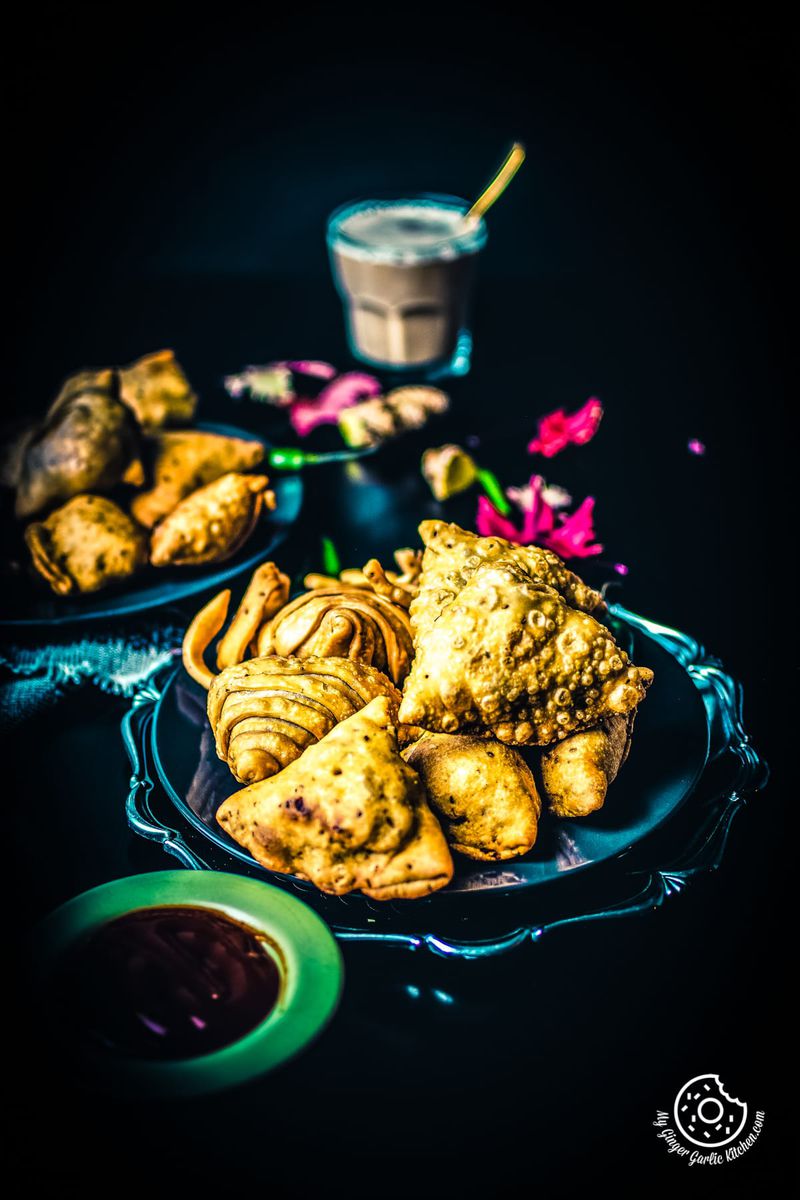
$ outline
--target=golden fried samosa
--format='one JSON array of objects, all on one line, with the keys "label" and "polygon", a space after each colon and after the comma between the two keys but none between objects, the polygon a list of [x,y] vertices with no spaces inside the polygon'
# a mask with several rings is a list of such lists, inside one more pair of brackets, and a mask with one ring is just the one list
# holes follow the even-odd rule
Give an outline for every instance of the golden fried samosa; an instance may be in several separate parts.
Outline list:
[{"label": "golden fried samosa", "polygon": [[143,432],[152,434],[167,426],[187,423],[193,418],[197,404],[197,399],[181,367],[176,361],[172,350],[167,349],[144,356],[128,366],[119,370],[119,395],[122,402],[131,410]]},{"label": "golden fried samosa", "polygon": [[442,830],[426,802],[418,774],[404,762],[398,750],[391,703],[387,697],[379,697],[337,726],[276,777],[250,785],[227,799],[216,813],[219,825],[265,867],[310,881],[323,891],[337,895],[359,890],[376,900],[407,899],[424,896],[446,885],[453,876],[453,864]]},{"label": "golden fried samosa", "polygon": [[229,473],[193,493],[178,504],[156,527],[151,537],[150,560],[154,566],[193,565],[221,562],[232,556],[250,536],[264,507],[275,508],[274,492],[267,491],[268,479],[265,475],[248,475]]},{"label": "golden fried samosa", "polygon": [[341,658],[285,658],[272,654],[225,668],[210,684],[207,708],[208,718],[215,735],[218,757],[227,763],[238,782],[249,783],[262,780],[282,770],[341,721],[347,719],[379,695],[388,698],[394,719],[401,697],[387,677],[370,666]]},{"label": "golden fried samosa", "polygon": [[81,372],[67,380],[47,414],[41,427],[26,443],[18,476],[15,510],[18,517],[26,517],[82,493],[108,490],[123,482],[140,486],[144,481],[144,473],[139,453],[138,432],[130,413],[114,395],[114,373],[110,370]]},{"label": "golden fried samosa", "polygon": [[256,440],[233,437],[207,432],[189,430],[185,431],[168,431],[155,435],[152,440],[153,462],[153,487],[135,496],[131,503],[131,513],[140,524],[151,528],[183,499],[201,487],[230,472],[244,472],[258,465],[264,458],[264,445]]},{"label": "golden fried samosa", "polygon": [[518,752],[496,740],[470,735],[425,734],[403,752],[403,757],[420,775],[431,807],[441,822],[451,849],[473,859],[493,861],[510,859],[526,853],[536,841],[541,802],[531,770]]},{"label": "golden fried samosa", "polygon": [[583,817],[601,808],[605,800],[608,786],[614,781],[629,752],[632,729],[635,711],[628,714],[608,717],[595,728],[572,734],[543,752],[540,763],[540,775],[543,793],[551,811],[558,817]]},{"label": "golden fried samosa", "polygon": [[455,525],[438,520],[426,520],[419,525],[419,533],[425,545],[418,593],[411,606],[412,627],[416,635],[421,635],[436,622],[443,606],[458,594],[482,564],[502,559],[519,565],[529,574],[557,591],[572,607],[589,613],[602,610],[605,606],[601,594],[589,587],[552,551],[534,545],[521,546],[497,537],[480,537]]},{"label": "golden fried samosa", "polygon": [[[590,728],[609,715],[630,713],[643,698],[653,671],[632,665],[609,631],[589,614],[570,607],[559,592],[531,575],[519,561],[499,559],[480,562],[458,595],[447,592],[441,596],[438,619],[427,624],[433,605],[424,582],[410,612],[415,634],[416,656],[405,684],[400,713],[401,722],[437,732],[489,732],[505,743],[547,745],[580,729]],[[426,622],[422,630],[415,628],[415,606],[421,601],[426,608]]]},{"label": "golden fried samosa", "polygon": [[340,586],[314,589],[301,595],[277,612],[259,634],[257,644],[259,655],[271,654],[321,657],[338,656],[373,665],[388,675],[399,686],[406,676],[413,656],[413,647],[409,619],[406,609],[375,591]]},{"label": "golden fried samosa", "polygon": [[35,568],[47,581],[54,592],[64,596],[74,591],[93,592],[131,575],[147,562],[147,535],[120,507],[104,497],[89,495],[75,497],[49,515],[45,521],[29,524],[24,534]]}]

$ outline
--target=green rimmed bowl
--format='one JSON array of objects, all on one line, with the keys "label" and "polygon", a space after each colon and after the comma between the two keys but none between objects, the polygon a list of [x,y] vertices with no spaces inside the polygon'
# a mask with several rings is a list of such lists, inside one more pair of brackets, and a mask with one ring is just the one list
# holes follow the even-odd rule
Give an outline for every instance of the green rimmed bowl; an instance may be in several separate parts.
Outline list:
[{"label": "green rimmed bowl", "polygon": [[80,1055],[80,1070],[90,1070],[93,1082],[115,1091],[173,1097],[205,1093],[235,1086],[264,1074],[295,1055],[319,1033],[336,1010],[343,983],[343,963],[338,946],[328,927],[315,912],[295,896],[262,881],[228,873],[177,870],[148,873],[116,880],[82,893],[50,914],[37,928],[33,949],[35,977],[45,995],[49,978],[66,952],[104,924],[139,909],[168,906],[204,907],[219,912],[266,935],[278,947],[282,984],[278,1002],[264,1020],[243,1037],[209,1054],[185,1059],[156,1062],[97,1053]]}]

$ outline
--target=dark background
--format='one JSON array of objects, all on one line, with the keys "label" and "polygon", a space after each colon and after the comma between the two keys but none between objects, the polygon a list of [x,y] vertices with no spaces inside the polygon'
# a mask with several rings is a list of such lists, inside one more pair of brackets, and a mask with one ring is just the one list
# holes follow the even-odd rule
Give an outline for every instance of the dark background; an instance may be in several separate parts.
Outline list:
[{"label": "dark background", "polygon": [[[526,11],[465,4],[222,9],[85,6],[27,15],[7,59],[6,192],[17,211],[6,227],[13,324],[5,398],[14,414],[42,410],[66,373],[88,363],[124,362],[162,345],[173,346],[209,411],[221,410],[220,376],[247,363],[300,355],[348,362],[323,244],[324,215],[338,202],[379,188],[476,194],[515,137],[526,142],[529,161],[492,216],[477,307],[474,373],[454,389],[463,432],[507,426],[509,437],[486,443],[486,458],[508,482],[522,482],[530,466],[523,447],[537,414],[600,394],[607,410],[600,437],[552,464],[552,480],[598,497],[597,526],[610,560],[630,564],[623,602],[700,637],[746,685],[748,730],[775,765],[778,689],[796,669],[796,654],[780,640],[778,543],[786,440],[782,411],[788,375],[789,35],[768,5],[747,16],[716,5],[695,11],[533,5]],[[622,1187],[686,1186],[689,1176],[656,1142],[649,1122],[689,1076],[712,1069],[768,1118],[759,1145],[734,1166],[700,1181],[733,1192],[778,1176],[785,1143],[778,1093],[788,1029],[782,1018],[781,775],[739,817],[722,869],[649,919],[581,929],[492,965],[461,967],[350,953],[345,1007],[317,1046],[251,1093],[175,1110],[107,1109],[56,1078],[39,1058],[28,1072],[23,1135],[52,1149],[38,1170],[87,1185],[101,1182],[116,1161],[132,1179],[290,1183],[293,1193],[344,1195],[433,1195],[557,1186],[571,1195],[595,1180]],[[24,789],[22,878],[36,914],[90,884],[162,862],[130,847],[119,807],[127,769],[115,734],[121,708],[89,693],[14,734],[17,763],[38,762]],[[351,508],[334,474],[314,481],[299,555],[331,532],[348,562],[396,544],[394,530]],[[400,1001],[401,984],[415,979],[459,997],[451,1015],[427,999],[419,1012]],[[99,814],[88,849],[64,813]],[[708,445],[702,460],[685,452],[690,436]]]}]

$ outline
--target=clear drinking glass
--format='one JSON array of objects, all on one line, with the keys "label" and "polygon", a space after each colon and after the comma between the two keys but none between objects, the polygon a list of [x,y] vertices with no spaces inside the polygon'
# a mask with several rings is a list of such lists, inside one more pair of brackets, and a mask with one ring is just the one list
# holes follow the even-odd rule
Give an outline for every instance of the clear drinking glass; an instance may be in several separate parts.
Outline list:
[{"label": "clear drinking glass", "polygon": [[478,252],[484,247],[488,233],[483,219],[464,221],[469,203],[458,197],[428,193],[390,199],[365,199],[344,204],[332,213],[327,223],[327,240],[334,280],[344,305],[349,342],[353,355],[368,365],[395,370],[417,370],[429,375],[464,374],[469,368],[470,335],[468,325],[469,304]]}]

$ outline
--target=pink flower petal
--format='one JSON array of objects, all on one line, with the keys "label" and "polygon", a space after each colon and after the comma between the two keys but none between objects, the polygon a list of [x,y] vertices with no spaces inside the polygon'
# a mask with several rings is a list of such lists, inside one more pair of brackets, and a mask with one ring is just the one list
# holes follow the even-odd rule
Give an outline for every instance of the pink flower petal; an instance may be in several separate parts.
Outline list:
[{"label": "pink flower petal", "polygon": [[540,454],[548,458],[553,457],[570,444],[581,445],[591,440],[597,431],[603,414],[603,408],[599,398],[591,397],[583,406],[570,416],[561,408],[539,419],[537,434],[528,445],[528,452]]},{"label": "pink flower petal", "polygon": [[373,376],[359,372],[349,372],[340,376],[326,386],[315,399],[301,399],[296,401],[290,411],[290,421],[297,434],[302,437],[306,436],[314,429],[321,425],[337,423],[338,414],[344,409],[365,399],[381,395],[383,390],[379,381]]},{"label": "pink flower petal", "polygon": [[693,438],[688,441],[687,447],[690,453],[697,456],[703,456],[706,452],[706,447],[701,441],[695,438]]},{"label": "pink flower petal", "polygon": [[544,538],[544,544],[564,559],[589,557],[602,553],[603,545],[594,542],[593,513],[595,501],[593,497],[587,497],[573,513],[561,517],[561,523]]},{"label": "pink flower petal", "polygon": [[622,563],[618,562],[618,563],[613,564],[613,570],[618,574],[622,576],[627,576],[629,573],[629,567]]},{"label": "pink flower petal", "polygon": [[282,368],[287,369],[293,373],[326,380],[334,379],[338,370],[332,365],[326,362],[315,360],[288,360],[269,364],[274,368]]}]

